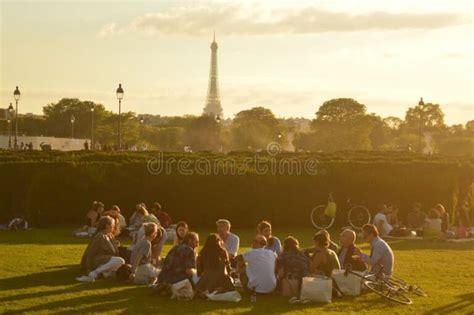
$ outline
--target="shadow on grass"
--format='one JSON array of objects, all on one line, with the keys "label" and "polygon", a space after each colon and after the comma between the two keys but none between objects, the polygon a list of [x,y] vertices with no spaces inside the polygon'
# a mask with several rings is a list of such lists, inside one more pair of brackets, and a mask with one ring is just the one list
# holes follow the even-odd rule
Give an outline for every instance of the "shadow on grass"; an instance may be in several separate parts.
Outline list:
[{"label": "shadow on grass", "polygon": [[[64,286],[69,284],[80,274],[80,270],[79,265],[67,265],[63,266],[59,266],[56,268],[62,268],[50,271],[34,273],[15,277],[0,279],[0,291],[6,291],[31,288],[31,287],[44,286]],[[5,299],[0,299],[1,302]]]},{"label": "shadow on grass", "polygon": [[467,250],[469,251],[474,250],[474,242],[459,243],[440,241],[418,240],[389,240],[388,243],[394,251],[405,250],[410,250],[408,251],[417,250]]},{"label": "shadow on grass", "polygon": [[468,293],[466,294],[456,295],[457,301],[432,309],[427,312],[429,314],[439,314],[456,313],[460,314],[465,312],[467,315],[468,308],[473,308],[474,300],[474,293]]}]

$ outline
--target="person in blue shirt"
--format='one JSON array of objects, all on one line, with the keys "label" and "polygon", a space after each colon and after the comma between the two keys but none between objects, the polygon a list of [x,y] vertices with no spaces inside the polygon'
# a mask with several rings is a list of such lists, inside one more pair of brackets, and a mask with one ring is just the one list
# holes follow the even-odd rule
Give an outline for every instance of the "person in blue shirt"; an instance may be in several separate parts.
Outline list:
[{"label": "person in blue shirt", "polygon": [[371,266],[371,272],[376,274],[382,271],[385,275],[389,276],[393,274],[394,260],[394,255],[392,250],[388,244],[383,240],[379,237],[379,233],[377,227],[371,224],[365,224],[362,229],[363,237],[366,242],[370,244],[371,250],[369,255],[362,253],[359,248],[354,249],[354,253],[364,262]]},{"label": "person in blue shirt", "polygon": [[264,248],[272,251],[278,255],[280,255],[280,254],[282,250],[282,246],[280,241],[277,237],[272,235],[272,227],[270,222],[266,221],[263,221],[258,224],[257,229],[257,235],[261,235],[265,237],[267,240],[267,244]]}]

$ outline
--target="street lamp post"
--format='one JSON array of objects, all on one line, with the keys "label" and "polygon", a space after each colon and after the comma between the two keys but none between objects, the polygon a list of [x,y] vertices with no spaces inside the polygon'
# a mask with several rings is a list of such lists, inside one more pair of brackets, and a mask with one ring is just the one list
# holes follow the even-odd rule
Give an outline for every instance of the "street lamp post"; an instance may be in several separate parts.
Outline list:
[{"label": "street lamp post", "polygon": [[11,130],[12,132],[11,127],[11,120],[9,117],[7,121],[8,125],[8,130],[9,138],[8,145],[8,149],[11,149]]},{"label": "street lamp post", "polygon": [[17,85],[16,88],[13,93],[16,104],[15,117],[15,129],[14,146],[14,150],[17,150],[18,148],[18,107],[18,102],[20,98],[21,94]]},{"label": "street lamp post", "polygon": [[[139,142],[141,142],[143,146],[143,130],[144,123],[145,121],[143,117],[141,117],[139,121],[140,123],[140,127]],[[137,145],[138,147],[138,144]],[[138,151],[138,148],[137,149]]]},{"label": "street lamp post", "polygon": [[70,120],[71,122],[71,139],[74,139],[74,129],[75,117],[76,116],[72,115]]},{"label": "street lamp post", "polygon": [[119,86],[116,91],[116,95],[119,102],[119,108],[118,127],[118,149],[121,150],[121,109],[121,100],[122,100],[124,95],[124,91],[121,84],[119,84]]},{"label": "street lamp post", "polygon": [[418,105],[420,106],[419,110],[419,143],[418,150],[421,154],[422,151],[421,149],[422,135],[422,117],[423,111],[422,107],[424,104],[423,98],[421,97],[419,102]]},{"label": "street lamp post", "polygon": [[8,112],[8,127],[9,137],[8,148],[11,149],[12,147],[11,139],[12,137],[12,129],[11,122],[12,124],[11,118],[13,115],[14,108],[13,107],[11,102],[10,105],[7,110]]},{"label": "street lamp post", "polygon": [[94,106],[91,106],[91,142],[90,149],[93,150],[94,150],[94,110],[95,110]]}]

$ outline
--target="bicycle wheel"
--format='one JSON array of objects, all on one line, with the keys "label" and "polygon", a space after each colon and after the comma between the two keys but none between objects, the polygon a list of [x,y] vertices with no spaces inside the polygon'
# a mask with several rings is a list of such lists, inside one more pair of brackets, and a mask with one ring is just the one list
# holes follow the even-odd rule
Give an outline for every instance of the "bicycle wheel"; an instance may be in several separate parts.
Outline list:
[{"label": "bicycle wheel", "polygon": [[417,295],[420,296],[424,297],[428,296],[421,288],[415,285],[409,285],[408,290],[409,292]]},{"label": "bicycle wheel", "polygon": [[398,277],[391,275],[393,276],[386,277],[385,279],[389,284],[390,285],[395,286],[400,288],[407,293],[412,293],[424,297],[428,295],[419,287],[415,285],[411,285],[406,282],[402,279]]},{"label": "bicycle wheel", "polygon": [[312,209],[311,214],[311,221],[314,227],[321,230],[330,228],[333,225],[334,221],[334,217],[330,217],[326,215],[325,215],[324,211],[325,213],[326,206],[322,205],[319,205]]},{"label": "bicycle wheel", "polygon": [[371,216],[369,211],[366,207],[358,205],[354,206],[349,210],[348,215],[348,220],[350,225],[355,229],[362,229],[363,225],[370,223]]},{"label": "bicycle wheel", "polygon": [[411,299],[405,296],[399,288],[390,286],[385,283],[380,281],[376,282],[372,281],[364,281],[363,285],[373,292],[391,301],[406,305],[412,304]]}]

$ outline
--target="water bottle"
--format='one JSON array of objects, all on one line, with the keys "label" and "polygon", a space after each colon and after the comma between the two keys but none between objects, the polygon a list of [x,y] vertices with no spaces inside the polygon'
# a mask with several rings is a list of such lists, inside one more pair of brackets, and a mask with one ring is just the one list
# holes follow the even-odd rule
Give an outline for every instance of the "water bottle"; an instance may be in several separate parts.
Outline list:
[{"label": "water bottle", "polygon": [[256,303],[257,296],[256,293],[256,289],[257,288],[253,287],[251,292],[250,301],[252,303]]}]

